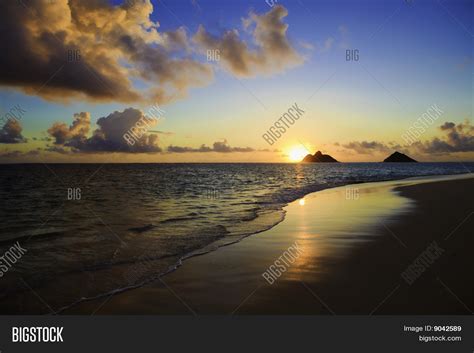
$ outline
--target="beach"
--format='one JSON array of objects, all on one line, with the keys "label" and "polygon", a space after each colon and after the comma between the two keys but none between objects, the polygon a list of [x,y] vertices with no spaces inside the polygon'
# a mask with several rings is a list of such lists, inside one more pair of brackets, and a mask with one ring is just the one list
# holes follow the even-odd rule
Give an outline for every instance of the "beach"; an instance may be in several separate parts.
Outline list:
[{"label": "beach", "polygon": [[[357,184],[329,189],[312,193],[285,206],[285,220],[269,230],[245,238],[239,242],[202,255],[186,259],[178,269],[142,287],[80,303],[62,312],[68,314],[321,314],[470,314],[474,308],[473,259],[471,253],[474,243],[472,232],[474,222],[473,211],[474,179],[471,175],[416,178],[397,181]],[[280,274],[276,277],[275,264],[279,259]],[[420,271],[420,255],[424,258]]]}]

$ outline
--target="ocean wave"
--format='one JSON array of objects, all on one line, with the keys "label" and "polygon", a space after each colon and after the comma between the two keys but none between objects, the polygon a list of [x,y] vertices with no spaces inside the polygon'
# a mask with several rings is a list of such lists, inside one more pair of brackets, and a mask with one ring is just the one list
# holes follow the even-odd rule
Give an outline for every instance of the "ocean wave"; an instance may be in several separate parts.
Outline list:
[{"label": "ocean wave", "polygon": [[[236,165],[184,165],[162,166],[158,165],[105,167],[100,171],[106,174],[82,193],[87,196],[85,208],[81,203],[66,203],[60,212],[49,218],[47,228],[37,228],[54,210],[50,205],[57,203],[58,194],[56,185],[46,176],[43,182],[47,190],[40,200],[32,200],[25,194],[11,195],[11,212],[17,215],[15,219],[4,217],[0,219],[3,229],[25,228],[20,231],[0,236],[0,244],[22,239],[27,241],[28,254],[11,273],[26,279],[30,285],[46,297],[51,293],[56,294],[47,301],[60,313],[81,302],[111,295],[142,286],[176,269],[188,258],[201,255],[235,243],[251,235],[268,230],[285,219],[284,207],[289,203],[313,192],[344,185],[405,178],[414,176],[464,173],[466,168],[447,164],[404,166],[397,167],[372,164],[361,164],[329,166],[313,165]],[[200,180],[173,182],[188,174],[190,168],[203,169],[198,175],[206,175]],[[210,187],[225,197],[210,200],[203,196]],[[3,299],[6,303],[14,301],[16,291],[23,289],[11,287]],[[107,180],[120,179],[120,186],[108,185]],[[77,283],[85,284],[75,292],[70,289]],[[28,184],[31,180],[18,178],[19,184]],[[37,212],[39,222],[32,222],[31,217]],[[83,212],[88,208],[93,209],[93,214]],[[272,188],[267,188],[268,180],[271,180]],[[1,190],[0,196],[9,191]]]}]

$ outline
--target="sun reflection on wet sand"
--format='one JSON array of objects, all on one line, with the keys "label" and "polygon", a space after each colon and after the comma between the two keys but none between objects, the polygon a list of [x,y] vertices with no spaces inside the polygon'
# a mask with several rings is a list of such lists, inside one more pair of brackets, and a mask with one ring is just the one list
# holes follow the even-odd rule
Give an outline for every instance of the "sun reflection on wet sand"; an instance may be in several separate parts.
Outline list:
[{"label": "sun reflection on wet sand", "polygon": [[307,276],[314,279],[328,271],[324,264],[329,259],[341,258],[356,243],[369,241],[375,237],[373,229],[378,226],[390,216],[409,211],[412,205],[410,200],[402,197],[392,191],[390,187],[382,187],[368,184],[359,187],[355,186],[358,198],[349,198],[345,187],[331,189],[309,195],[287,206],[287,217],[282,225],[293,230],[288,229],[289,233],[301,249],[301,253],[289,267],[283,278],[289,281],[301,281]]},{"label": "sun reflection on wet sand", "polygon": [[[384,236],[391,237],[383,226],[396,226],[397,216],[413,212],[414,202],[400,194],[394,187],[428,182],[430,178],[422,181],[403,181],[357,185],[326,190],[304,196],[304,206],[297,200],[285,207],[286,219],[270,230],[251,236],[231,246],[227,246],[203,256],[197,256],[186,260],[180,268],[165,277],[166,284],[178,293],[183,293],[184,300],[196,308],[196,312],[215,313],[243,312],[258,313],[328,313],[328,308],[307,289],[309,288],[338,313],[337,306],[342,307],[341,312],[368,313],[386,293],[386,288],[371,287],[369,282],[375,275],[377,262],[384,264],[386,253],[362,254],[367,261],[358,269],[358,258],[350,260],[353,255],[365,247],[370,251],[369,240],[379,240]],[[112,297],[108,302],[111,307],[129,307],[144,313],[187,313],[181,302],[168,291],[167,287],[158,283]],[[294,259],[270,285],[262,275],[296,245],[298,250]],[[89,309],[94,310],[100,303],[83,303],[81,310]],[[402,247],[395,239],[388,239],[389,249]],[[357,192],[346,192],[347,188],[356,188]]]}]

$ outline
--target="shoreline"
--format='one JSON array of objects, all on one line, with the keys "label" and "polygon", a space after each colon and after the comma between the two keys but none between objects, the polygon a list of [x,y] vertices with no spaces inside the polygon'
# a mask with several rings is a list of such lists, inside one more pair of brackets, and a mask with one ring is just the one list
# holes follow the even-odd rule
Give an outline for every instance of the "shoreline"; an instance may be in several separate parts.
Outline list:
[{"label": "shoreline", "polygon": [[[232,235],[224,237],[190,252],[184,253],[166,264],[166,268],[160,264],[161,258],[152,258],[142,257],[137,260],[130,259],[131,268],[129,270],[121,264],[110,266],[103,271],[90,272],[86,270],[66,273],[55,281],[48,282],[43,286],[33,287],[43,298],[49,298],[56,314],[67,312],[70,309],[88,302],[96,302],[114,295],[137,290],[159,280],[181,268],[183,264],[196,257],[207,255],[231,245],[237,245],[244,240],[270,231],[285,220],[286,207],[301,198],[320,193],[340,188],[357,187],[365,187],[369,185],[383,185],[397,182],[404,183],[419,179],[462,178],[467,174],[456,174],[452,175],[432,175],[420,177],[406,177],[400,176],[396,180],[370,181],[354,179],[331,183],[325,182],[284,192],[280,197],[269,201],[279,207],[273,207],[271,211],[266,209],[265,205],[260,209],[264,211],[253,220],[258,224],[242,224],[240,229],[230,229]],[[0,305],[7,313],[43,313],[45,309],[41,302],[38,303],[31,291],[19,291],[20,299],[16,299],[18,295],[7,297]],[[150,274],[138,282],[133,282],[128,279],[127,273],[143,266],[147,267],[146,272]],[[89,292],[86,288],[92,288],[93,282],[87,282],[101,277],[106,281],[115,281],[116,285],[109,286],[106,290],[100,291],[95,288]],[[78,282],[86,284],[85,290],[74,289],[74,283]],[[63,300],[61,295],[63,291],[72,300]],[[106,271],[111,272],[107,278]],[[81,297],[80,293],[86,294]],[[277,222],[273,222],[277,218]],[[54,299],[57,295],[58,299]]]},{"label": "shoreline", "polygon": [[[114,290],[91,297],[81,298],[74,302],[55,310],[55,314],[61,314],[78,305],[91,301],[96,301],[107,297],[142,288],[180,269],[186,261],[193,258],[207,255],[222,248],[237,244],[250,237],[269,231],[279,224],[285,221],[286,215],[285,209],[288,205],[312,194],[334,189],[343,188],[354,186],[369,185],[382,185],[382,183],[407,182],[415,181],[418,182],[429,182],[433,180],[454,179],[462,178],[469,176],[470,172],[464,174],[442,175],[433,175],[409,177],[398,179],[391,179],[376,181],[354,181],[350,184],[344,184],[331,186],[306,193],[292,201],[287,202],[277,209],[274,210],[274,213],[281,213],[280,219],[276,222],[256,232],[251,232],[234,239],[226,236],[189,253],[184,254],[175,264],[171,266],[165,271],[140,283],[119,288],[114,289]],[[260,217],[258,215],[254,220]]]},{"label": "shoreline", "polygon": [[350,184],[346,184],[331,186],[320,190],[312,191],[283,205],[281,208],[274,210],[275,213],[281,212],[281,218],[275,223],[261,230],[243,235],[236,239],[232,240],[225,237],[206,245],[204,247],[183,255],[176,263],[165,271],[143,282],[133,285],[116,289],[106,293],[100,294],[94,297],[82,298],[55,311],[56,314],[60,314],[82,303],[99,300],[107,297],[111,295],[116,295],[144,287],[180,269],[187,260],[197,257],[207,255],[222,248],[237,244],[249,237],[257,235],[261,233],[269,231],[280,223],[285,221],[286,213],[285,208],[291,203],[315,193],[333,189],[350,187],[354,185],[368,185],[372,184],[379,185],[383,183],[401,182],[422,181],[430,182],[433,178],[437,180],[462,178],[469,175],[469,173],[464,174],[444,175],[434,175],[410,177],[392,180],[386,180],[365,182],[363,181]]},{"label": "shoreline", "polygon": [[[264,243],[262,236],[270,232],[281,225],[284,225],[286,221],[286,216],[284,221],[268,230],[261,232],[258,237],[252,237],[248,236],[234,242],[228,246],[220,247],[216,250],[189,257],[181,261],[181,265],[160,278],[141,287],[126,291],[112,297],[108,306],[110,305],[109,310],[103,311],[110,313],[122,313],[120,308],[124,298],[130,307],[125,312],[153,313],[185,313],[189,311],[185,309],[183,312],[183,305],[179,299],[179,305],[170,305],[177,298],[173,294],[171,298],[163,291],[168,292],[172,288],[179,288],[183,281],[192,281],[203,276],[208,278],[210,273],[212,273],[212,269],[206,270],[209,265],[205,262],[218,263],[220,267],[225,266],[226,259],[222,259],[220,255],[216,255],[224,252],[228,253],[227,249],[234,249],[230,251],[230,256],[245,256],[245,254],[234,254],[242,251],[234,247],[243,248],[249,250],[250,246],[245,245],[244,243]],[[419,185],[425,185],[429,183],[439,184],[445,182],[449,182],[473,179],[469,174],[462,174],[451,176],[417,177],[385,182],[354,184],[362,189],[381,188],[385,188],[384,184],[395,193],[404,193],[403,188],[410,188],[410,184]],[[154,297],[161,296],[168,297],[166,300],[162,299],[155,300],[157,305],[153,308],[146,306],[146,309],[129,303],[141,297],[154,300],[148,297],[152,292]],[[102,301],[98,299],[93,299],[76,305],[68,309],[63,313],[86,313],[89,308]],[[333,188],[315,192],[309,194],[304,198],[311,198],[310,195],[320,195],[323,193],[330,193],[350,186],[346,186]],[[391,211],[391,215],[386,215],[383,217],[399,218],[402,216],[392,214],[395,209],[400,208],[400,204]],[[250,309],[249,313],[273,313],[273,311],[259,310],[254,311]],[[200,269],[194,270],[190,267],[196,267],[196,263],[198,263],[197,267],[201,267],[202,274],[197,273]],[[157,306],[162,306],[165,302],[168,309],[157,308]],[[409,201],[401,208],[406,210],[410,203]],[[217,309],[218,305],[207,305],[212,309]],[[194,290],[185,285],[186,292]],[[215,311],[211,310],[210,313],[223,313],[219,310]],[[297,202],[297,200],[286,206],[285,209]],[[115,307],[114,302],[119,306],[114,309],[110,310],[110,307]],[[168,289],[166,283],[170,282],[171,283]],[[405,198],[406,195],[394,197]],[[262,248],[262,244],[257,246]],[[303,314],[308,312],[302,311]],[[256,245],[252,244],[252,248]],[[293,313],[301,313],[297,311]]]}]

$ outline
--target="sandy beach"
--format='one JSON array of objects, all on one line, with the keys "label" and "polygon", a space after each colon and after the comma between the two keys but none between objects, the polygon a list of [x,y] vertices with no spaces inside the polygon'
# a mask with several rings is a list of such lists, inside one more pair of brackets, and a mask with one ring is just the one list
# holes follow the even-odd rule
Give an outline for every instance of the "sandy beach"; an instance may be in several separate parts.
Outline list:
[{"label": "sandy beach", "polygon": [[[82,303],[62,313],[70,314],[261,314],[469,314],[474,307],[473,285],[474,260],[470,253],[474,243],[472,232],[474,221],[473,213],[474,177],[468,176],[422,178],[388,182],[361,184],[325,190],[311,194],[288,205],[284,221],[268,231],[245,238],[240,242],[185,261],[177,270],[146,286],[116,295]],[[428,262],[422,272],[408,277],[402,275],[424,251],[434,247],[438,250]],[[277,277],[273,271],[271,284],[261,275],[294,247],[299,251],[290,253],[296,256],[279,263],[283,273]]]}]

